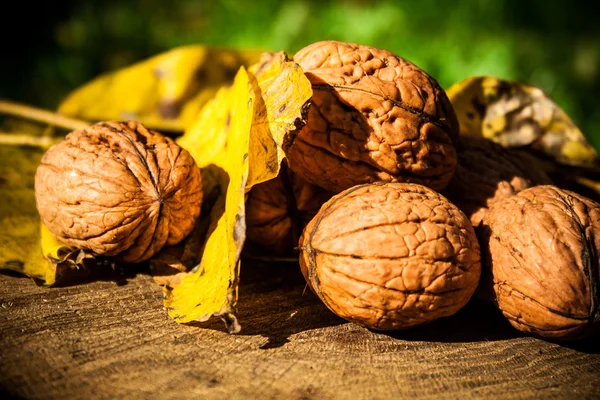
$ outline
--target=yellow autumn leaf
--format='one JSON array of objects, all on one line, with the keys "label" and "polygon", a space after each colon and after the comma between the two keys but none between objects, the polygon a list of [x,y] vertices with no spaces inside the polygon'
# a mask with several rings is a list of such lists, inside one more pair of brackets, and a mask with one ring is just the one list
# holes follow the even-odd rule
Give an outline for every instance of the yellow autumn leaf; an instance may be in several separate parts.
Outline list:
[{"label": "yellow autumn leaf", "polygon": [[250,160],[250,168],[247,189],[257,184],[274,178],[279,172],[279,168],[284,155],[282,148],[284,140],[288,140],[305,125],[308,109],[312,95],[312,87],[310,82],[299,65],[289,60],[284,51],[276,53],[264,53],[260,62],[250,68],[250,78],[256,97],[251,133],[249,154]]},{"label": "yellow autumn leaf", "polygon": [[257,62],[262,52],[249,50],[231,50],[198,45],[177,48],[155,56],[120,70],[103,75],[74,91],[63,101],[58,110],[61,114],[90,121],[115,120],[136,120],[151,128],[172,131],[182,131],[192,124],[202,106],[213,97],[220,87],[231,82],[240,66],[247,66]]},{"label": "yellow autumn leaf", "polygon": [[[94,256],[82,250],[72,249],[57,240],[40,221],[35,202],[34,182],[36,170],[44,151],[41,147],[12,145],[12,141],[3,140],[0,144],[0,210],[0,269],[8,269],[28,276],[47,287],[85,275],[97,264]],[[40,136],[32,133],[30,142],[35,142]],[[12,133],[4,133],[8,138]]]},{"label": "yellow autumn leaf", "polygon": [[0,268],[13,270],[27,275],[47,285],[52,285],[55,281],[55,271],[51,264],[42,258],[42,252],[40,248],[40,222],[35,203],[34,183],[35,171],[43,154],[43,150],[31,147],[4,145],[0,145],[0,209]]},{"label": "yellow autumn leaf", "polygon": [[598,154],[578,128],[561,108],[557,105],[539,88],[519,82],[509,81],[489,76],[469,77],[452,86],[447,92],[459,119],[461,134],[486,137],[506,147],[530,146],[534,150],[544,153],[560,163],[568,165],[590,167],[599,165]]},{"label": "yellow autumn leaf", "polygon": [[[280,144],[305,124],[304,118],[312,92],[310,84],[298,65],[289,61],[284,53],[264,55],[262,62],[251,69],[255,74],[240,70],[232,87],[219,91],[216,97],[203,108],[196,122],[177,142],[189,151],[203,171],[203,191],[209,194],[205,203],[213,205],[206,223],[201,220],[190,237],[181,245],[164,250],[151,261],[156,280],[165,286],[165,305],[171,316],[179,322],[204,321],[214,315],[224,318],[230,332],[237,332],[241,328],[235,315],[240,256],[245,239],[244,195],[252,185],[276,177],[283,157]],[[197,249],[200,253],[195,259],[190,249]],[[198,237],[207,238],[202,249]],[[198,263],[190,268],[190,262],[194,260]]]},{"label": "yellow autumn leaf", "polygon": [[203,178],[207,176],[207,185],[203,185],[203,190],[211,193],[213,185],[217,184],[220,193],[209,214],[210,221],[200,263],[179,279],[175,287],[165,286],[165,304],[170,316],[179,322],[204,321],[214,315],[220,316],[227,322],[230,332],[237,332],[240,328],[235,316],[234,308],[237,297],[237,281],[240,255],[245,237],[244,214],[244,198],[248,169],[248,145],[252,120],[254,97],[246,70],[242,67],[236,76],[232,87],[221,89],[213,100],[204,107],[195,123],[178,142],[189,151],[203,171]]}]

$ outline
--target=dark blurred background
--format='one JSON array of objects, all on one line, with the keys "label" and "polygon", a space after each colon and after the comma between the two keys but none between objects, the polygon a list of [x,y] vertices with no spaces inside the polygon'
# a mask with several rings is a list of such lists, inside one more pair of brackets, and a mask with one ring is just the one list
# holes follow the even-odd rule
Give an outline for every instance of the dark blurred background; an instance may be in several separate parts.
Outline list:
[{"label": "dark blurred background", "polygon": [[216,1],[182,0],[81,1],[68,0],[53,2],[4,2],[0,20],[0,36],[5,48],[0,63],[0,97],[53,109],[67,93],[101,73],[119,68],[171,48],[188,44],[204,44],[294,52],[311,42],[332,39],[361,43],[388,49],[414,62],[435,77],[445,89],[468,76],[484,74],[525,81],[541,87],[568,113],[599,149],[600,145],[600,34],[599,12],[593,2],[566,0],[545,1],[541,0],[466,0],[458,2],[440,1],[294,0]]}]

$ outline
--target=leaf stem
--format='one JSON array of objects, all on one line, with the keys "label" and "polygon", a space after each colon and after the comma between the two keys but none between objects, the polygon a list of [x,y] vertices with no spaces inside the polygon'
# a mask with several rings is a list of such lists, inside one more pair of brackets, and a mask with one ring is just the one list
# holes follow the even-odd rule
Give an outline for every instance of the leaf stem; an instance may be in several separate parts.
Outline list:
[{"label": "leaf stem", "polygon": [[58,142],[60,138],[56,138],[48,136],[39,136],[22,133],[8,133],[0,132],[0,145],[15,146],[28,146],[44,148],[48,148]]},{"label": "leaf stem", "polygon": [[579,184],[583,185],[600,194],[600,182],[588,178],[582,177],[576,177],[575,179]]},{"label": "leaf stem", "polygon": [[57,113],[31,106],[10,101],[0,100],[0,114],[16,116],[35,121],[49,124],[58,127],[70,130],[72,130],[84,128],[90,125],[88,122],[63,116]]}]

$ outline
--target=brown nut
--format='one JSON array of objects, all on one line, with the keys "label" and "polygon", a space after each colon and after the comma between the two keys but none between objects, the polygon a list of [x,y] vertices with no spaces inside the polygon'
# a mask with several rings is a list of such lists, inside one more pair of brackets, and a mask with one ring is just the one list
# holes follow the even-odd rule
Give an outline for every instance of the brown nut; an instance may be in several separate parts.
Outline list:
[{"label": "brown nut", "polygon": [[190,154],[168,138],[148,129],[134,121],[122,122],[101,122],[86,128],[77,130],[66,136],[65,140],[49,149],[42,160],[35,177],[35,188],[37,205],[42,221],[55,236],[65,244],[89,250],[97,255],[114,256],[125,262],[139,262],[150,258],[165,245],[175,245],[190,233],[200,212],[202,193],[200,171]]},{"label": "brown nut", "polygon": [[384,330],[409,328],[454,314],[468,302],[477,287],[480,275],[480,256],[478,242],[468,218],[459,209],[438,193],[421,185],[396,183],[376,183],[356,186],[335,196],[323,206],[317,215],[304,230],[300,243],[301,247],[300,265],[310,287],[333,312],[348,320],[370,328]]},{"label": "brown nut", "polygon": [[599,296],[600,286],[599,259],[600,247],[600,204],[571,192],[552,186],[538,186],[527,189],[492,206],[483,221],[482,249],[485,268],[491,279],[483,282],[493,286],[495,301],[504,315],[516,329],[542,337],[555,340],[566,340],[584,337],[600,328]]},{"label": "brown nut", "polygon": [[455,204],[468,216],[474,227],[478,227],[489,208],[493,203],[513,195],[529,187],[552,183],[549,177],[517,152],[506,149],[488,139],[470,136],[459,136],[458,161],[456,172],[450,184],[444,193]]},{"label": "brown nut", "polygon": [[458,137],[458,123],[450,102],[436,81],[412,63],[387,51],[366,46],[332,41],[314,43],[299,51],[293,58],[304,70],[313,87],[313,97],[306,124],[294,138],[283,144],[291,169],[304,179],[333,193],[337,193],[354,185],[378,181],[420,183],[440,191],[448,184],[456,168],[456,154],[453,142]]},{"label": "brown nut", "polygon": [[319,187],[308,183],[286,168],[282,168],[281,172],[276,178],[255,186],[249,191],[246,203],[246,215],[247,237],[248,241],[260,247],[269,249],[276,254],[283,254],[292,250],[297,244],[301,231],[316,214],[320,207],[333,195]]}]

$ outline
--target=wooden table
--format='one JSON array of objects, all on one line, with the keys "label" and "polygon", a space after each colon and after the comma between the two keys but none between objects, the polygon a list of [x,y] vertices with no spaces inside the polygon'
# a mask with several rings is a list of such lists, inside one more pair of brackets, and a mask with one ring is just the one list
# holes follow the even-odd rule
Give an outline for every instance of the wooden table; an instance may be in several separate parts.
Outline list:
[{"label": "wooden table", "polygon": [[486,304],[474,301],[456,315],[418,329],[388,333],[373,332],[346,322],[332,315],[305,286],[297,265],[292,263],[266,264],[255,263],[243,266],[238,308],[242,331],[239,335],[228,335],[219,319],[196,325],[179,325],[168,317],[162,306],[160,289],[147,274],[108,276],[103,280],[62,288],[38,288],[29,278],[0,274],[0,387],[5,397],[52,399],[139,398],[251,399],[256,398],[308,399],[473,398],[600,398],[600,356],[591,341],[574,345],[559,345],[524,336],[510,327],[497,311]]}]

